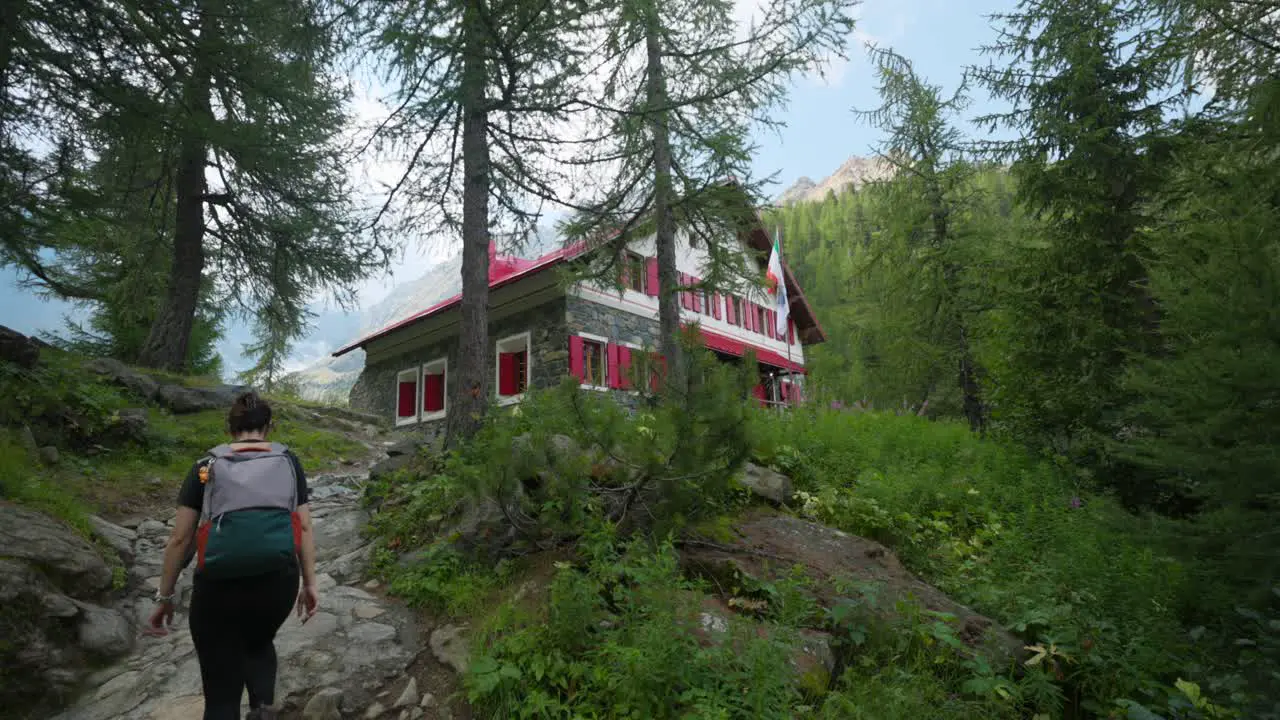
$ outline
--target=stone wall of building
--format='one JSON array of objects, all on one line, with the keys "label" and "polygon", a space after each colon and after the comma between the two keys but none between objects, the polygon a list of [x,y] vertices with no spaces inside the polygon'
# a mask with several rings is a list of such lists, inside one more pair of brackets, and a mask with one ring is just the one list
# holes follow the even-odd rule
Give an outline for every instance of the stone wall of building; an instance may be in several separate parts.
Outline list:
[{"label": "stone wall of building", "polygon": [[[566,321],[568,333],[585,333],[606,338],[611,342],[624,343],[641,348],[657,349],[660,334],[657,319],[649,319],[576,297],[567,297]],[[640,397],[634,392],[612,390],[608,392],[617,403],[634,412],[640,404]]]},{"label": "stone wall of building", "polygon": [[569,333],[583,332],[607,338],[612,342],[627,343],[641,347],[657,348],[660,335],[657,319],[646,318],[575,297],[568,297],[566,319]]},{"label": "stone wall of building", "polygon": [[[489,380],[491,398],[496,398],[495,376],[496,370],[496,342],[502,338],[529,331],[532,363],[530,382],[532,387],[542,388],[557,385],[568,372],[568,351],[565,298],[561,297],[491,322],[486,372]],[[458,337],[456,334],[429,345],[420,347],[389,357],[379,357],[367,363],[350,394],[351,407],[386,417],[394,417],[396,397],[396,378],[399,372],[448,356],[449,369],[446,379],[446,395],[451,395],[457,372]],[[421,428],[431,436],[443,431],[444,420],[402,426],[402,429]]]}]

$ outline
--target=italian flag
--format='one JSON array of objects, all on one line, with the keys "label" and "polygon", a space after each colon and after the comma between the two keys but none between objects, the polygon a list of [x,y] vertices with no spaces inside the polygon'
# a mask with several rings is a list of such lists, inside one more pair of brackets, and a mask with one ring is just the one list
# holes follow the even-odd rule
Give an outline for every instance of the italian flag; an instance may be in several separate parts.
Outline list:
[{"label": "italian flag", "polygon": [[788,327],[789,307],[780,254],[780,247],[776,235],[766,273],[766,280],[769,294],[774,298],[776,335],[784,339],[788,337]]}]

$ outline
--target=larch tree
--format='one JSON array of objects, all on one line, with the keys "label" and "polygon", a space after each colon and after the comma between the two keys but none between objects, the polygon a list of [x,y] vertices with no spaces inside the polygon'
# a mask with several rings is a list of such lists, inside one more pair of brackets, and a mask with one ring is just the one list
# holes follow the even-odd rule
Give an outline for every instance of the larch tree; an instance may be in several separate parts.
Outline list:
[{"label": "larch tree", "polygon": [[[324,6],[307,0],[203,0],[187,5],[164,0],[125,0],[96,4],[87,23],[106,39],[89,45],[89,68],[102,65],[102,80],[91,82],[75,63],[48,48],[29,56],[30,82],[51,92],[62,86],[80,95],[87,110],[75,115],[76,106],[62,113],[75,119],[119,112],[140,122],[119,125],[118,132],[153,134],[152,157],[142,163],[132,190],[171,200],[153,219],[167,225],[167,269],[159,298],[133,297],[130,302],[154,302],[155,314],[136,358],[141,364],[173,370],[188,369],[190,344],[203,292],[211,292],[215,303],[259,323],[258,312],[270,306],[290,314],[290,341],[305,327],[305,301],[327,291],[341,303],[350,303],[355,282],[387,263],[388,249],[362,228],[352,199],[340,137],[347,122],[342,109],[346,94],[330,71],[338,45],[334,25]],[[44,233],[25,232],[7,244],[8,254],[55,293],[74,297],[77,284],[40,255],[60,241]]]},{"label": "larch tree", "polygon": [[[872,48],[870,52],[880,83],[881,107],[858,114],[887,134],[877,154],[895,171],[891,179],[875,184],[885,204],[886,234],[899,236],[891,239],[882,236],[877,261],[887,263],[886,270],[905,274],[890,287],[893,294],[905,295],[909,306],[907,324],[898,335],[918,342],[916,347],[934,366],[928,374],[952,372],[961,396],[963,414],[974,432],[985,428],[985,410],[979,385],[979,372],[971,345],[971,314],[974,298],[966,276],[966,213],[973,195],[973,166],[965,157],[966,140],[953,123],[969,102],[963,86],[946,98],[940,88],[919,77],[907,59],[890,50]],[[927,384],[919,401],[926,403],[932,381]]]},{"label": "larch tree", "polygon": [[[568,242],[586,241],[593,250],[579,277],[619,283],[623,247],[640,233],[655,233],[659,283],[660,350],[666,362],[670,387],[682,387],[684,367],[677,300],[680,284],[676,263],[676,237],[678,228],[711,257],[700,287],[724,288],[761,279],[744,267],[734,241],[751,218],[765,179],[752,179],[750,131],[780,126],[774,113],[785,99],[787,80],[833,55],[842,55],[851,27],[855,0],[778,0],[758,8],[758,21],[744,27],[735,17],[735,4],[724,0],[609,0],[596,5],[594,26],[603,29],[589,74],[600,80],[599,100],[581,100],[594,111],[587,151],[574,156],[574,165],[603,165],[604,188],[592,198],[574,202],[575,216],[562,227]],[[740,193],[746,193],[751,206],[743,206]]]},{"label": "larch tree", "polygon": [[[560,132],[573,107],[569,103],[579,71],[577,42],[584,3],[549,0],[451,0],[397,4],[353,3],[348,7],[359,26],[365,48],[380,64],[393,91],[393,110],[375,129],[371,142],[381,150],[401,153],[407,160],[402,174],[388,192],[378,226],[403,235],[461,237],[462,282],[459,350],[451,377],[447,442],[452,445],[475,434],[489,403],[488,300],[489,249],[494,227],[504,228],[517,243],[536,226],[542,199],[555,184],[556,170],[538,161],[564,140]],[[396,219],[383,223],[383,213]]]}]

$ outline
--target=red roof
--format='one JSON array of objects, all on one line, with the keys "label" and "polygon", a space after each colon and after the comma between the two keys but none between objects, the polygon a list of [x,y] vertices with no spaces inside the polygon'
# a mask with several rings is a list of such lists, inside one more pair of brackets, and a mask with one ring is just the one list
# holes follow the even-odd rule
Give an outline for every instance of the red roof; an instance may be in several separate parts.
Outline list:
[{"label": "red roof", "polygon": [[[582,253],[586,244],[580,243],[554,251],[534,260],[528,260],[506,256],[496,256],[493,243],[490,244],[489,288],[492,290],[533,275]],[[376,339],[383,337],[397,330],[446,310],[460,303],[461,297],[460,293],[347,345],[334,352],[333,357],[341,356]]]},{"label": "red roof", "polygon": [[773,351],[744,343],[744,342],[703,329],[701,333],[705,344],[711,350],[740,357],[744,356],[748,348],[754,351],[759,362],[796,372],[804,373],[805,369],[802,365]]},{"label": "red roof", "polygon": [[[552,252],[533,260],[497,255],[494,243],[490,242],[489,288],[493,290],[537,273],[578,256],[586,250],[586,242],[581,242]],[[813,342],[825,341],[825,335],[788,265],[784,262],[783,267],[792,313],[797,325],[797,336]],[[461,295],[458,294],[334,351],[333,357],[338,357],[407,326],[447,310],[460,303]],[[759,211],[753,208],[755,227],[747,234],[748,240],[756,249],[769,252],[773,243],[760,220]],[[769,351],[757,348],[758,359],[769,364],[803,370],[799,365],[788,365],[786,359]],[[738,342],[717,335],[729,344]],[[740,355],[729,350],[720,351]]]}]

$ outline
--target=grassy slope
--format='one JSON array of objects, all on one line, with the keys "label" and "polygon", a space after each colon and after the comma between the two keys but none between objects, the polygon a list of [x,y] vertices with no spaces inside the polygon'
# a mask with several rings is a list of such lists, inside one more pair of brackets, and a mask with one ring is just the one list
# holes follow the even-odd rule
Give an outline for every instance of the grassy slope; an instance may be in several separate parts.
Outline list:
[{"label": "grassy slope", "polygon": [[1084,477],[1066,464],[1030,456],[1019,448],[974,436],[960,423],[934,422],[912,416],[815,410],[789,416],[761,418],[757,443],[759,452],[774,464],[789,471],[806,494],[805,513],[834,526],[880,540],[897,550],[907,566],[957,599],[994,618],[1048,652],[1041,664],[1049,672],[1027,675],[1012,691],[1012,697],[1059,716],[1108,717],[1125,698],[1158,708],[1173,694],[1172,683],[1179,677],[1205,681],[1202,651],[1192,644],[1185,621],[1203,588],[1195,580],[1196,568],[1171,552],[1172,521],[1127,514],[1112,497],[1092,491]]},{"label": "grassy slope", "polygon": [[[110,517],[171,512],[179,486],[190,467],[207,449],[227,440],[224,411],[213,410],[179,416],[129,395],[124,389],[102,382],[78,369],[82,359],[46,350],[40,367],[31,373],[8,366],[0,366],[0,394],[15,400],[26,414],[36,414],[44,407],[69,407],[89,423],[108,423],[119,409],[145,407],[150,427],[148,442],[98,450],[64,444],[58,465],[46,466],[33,459],[21,443],[18,426],[0,427],[0,484],[6,499],[44,510],[87,532],[86,512]],[[333,468],[341,459],[358,457],[365,448],[342,433],[304,421],[291,405],[274,398],[276,413],[272,439],[288,444],[299,456],[308,474]],[[208,383],[204,378],[185,379],[161,373],[152,373],[160,382]]]}]

